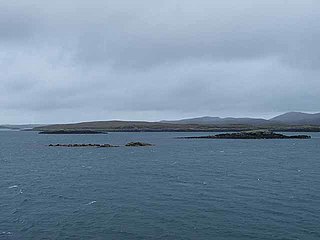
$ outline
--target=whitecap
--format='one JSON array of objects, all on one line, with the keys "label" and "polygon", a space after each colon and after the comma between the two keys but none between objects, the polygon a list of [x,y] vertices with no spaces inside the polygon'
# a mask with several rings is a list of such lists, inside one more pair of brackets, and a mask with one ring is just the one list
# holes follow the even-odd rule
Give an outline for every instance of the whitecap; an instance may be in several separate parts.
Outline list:
[{"label": "whitecap", "polygon": [[86,204],[87,205],[91,205],[97,202],[98,201],[92,201]]},{"label": "whitecap", "polygon": [[7,187],[10,189],[19,187],[17,186],[19,185],[14,185],[12,186]]}]

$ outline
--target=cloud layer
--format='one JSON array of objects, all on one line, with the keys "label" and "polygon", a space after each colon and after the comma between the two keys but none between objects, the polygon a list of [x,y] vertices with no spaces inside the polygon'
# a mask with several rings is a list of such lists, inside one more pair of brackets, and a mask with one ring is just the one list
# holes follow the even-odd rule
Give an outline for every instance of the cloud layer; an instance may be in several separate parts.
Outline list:
[{"label": "cloud layer", "polygon": [[0,3],[0,108],[2,113],[0,119],[3,123],[42,122],[46,123],[55,122],[118,119],[153,120],[203,115],[267,116],[291,110],[320,111],[320,48],[318,44],[320,40],[320,1],[255,0],[197,1],[186,0],[140,1],[119,0],[115,1],[55,1],[13,0]]}]

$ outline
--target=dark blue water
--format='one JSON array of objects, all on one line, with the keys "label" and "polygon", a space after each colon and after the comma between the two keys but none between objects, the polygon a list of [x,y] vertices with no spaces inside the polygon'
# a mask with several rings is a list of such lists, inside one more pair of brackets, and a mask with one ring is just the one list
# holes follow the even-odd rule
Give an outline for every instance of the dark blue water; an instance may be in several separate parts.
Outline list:
[{"label": "dark blue water", "polygon": [[[41,135],[31,132],[10,132],[0,131],[0,239],[155,239],[308,239],[320,239],[320,134],[312,134],[314,138],[310,140],[210,140],[201,139],[187,140],[175,139],[176,136],[199,135],[195,133],[111,133],[107,135]],[[46,147],[50,143],[99,143],[124,144],[130,141],[142,141],[152,143],[157,146],[142,148],[58,148]]]}]

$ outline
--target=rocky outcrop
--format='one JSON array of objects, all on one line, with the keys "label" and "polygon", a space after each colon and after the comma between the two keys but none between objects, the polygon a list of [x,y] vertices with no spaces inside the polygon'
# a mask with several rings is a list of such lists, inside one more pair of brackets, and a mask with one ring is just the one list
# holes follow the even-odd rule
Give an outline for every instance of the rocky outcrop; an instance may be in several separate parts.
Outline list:
[{"label": "rocky outcrop", "polygon": [[299,135],[289,136],[277,133],[275,133],[271,131],[245,131],[247,132],[227,133],[215,135],[203,136],[187,137],[183,137],[181,138],[188,139],[310,139],[311,137],[312,136],[304,135]]},{"label": "rocky outcrop", "polygon": [[[67,147],[71,148],[84,147],[89,147],[104,148],[117,147],[121,147],[117,145],[105,144],[50,144],[47,146],[52,147]],[[153,146],[152,144],[139,142],[131,142],[124,145],[127,147],[138,147]]]},{"label": "rocky outcrop", "polygon": [[131,142],[129,143],[128,143],[124,146],[129,147],[139,147],[150,146],[154,146],[152,144],[139,142]]},{"label": "rocky outcrop", "polygon": [[119,146],[107,144],[50,144],[49,147],[93,147],[104,148],[115,147],[119,147]]}]

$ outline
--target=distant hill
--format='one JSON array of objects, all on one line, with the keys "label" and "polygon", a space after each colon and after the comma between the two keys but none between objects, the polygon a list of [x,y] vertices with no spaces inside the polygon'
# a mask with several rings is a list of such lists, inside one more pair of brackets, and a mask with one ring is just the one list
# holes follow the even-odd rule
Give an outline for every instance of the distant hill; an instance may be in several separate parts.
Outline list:
[{"label": "distant hill", "polygon": [[316,114],[311,114],[296,112],[290,112],[273,118],[268,120],[261,118],[234,118],[230,117],[226,118],[214,117],[209,116],[196,118],[168,121],[153,122],[141,121],[102,121],[86,122],[66,124],[59,124],[44,126],[39,126],[32,129],[38,131],[76,130],[85,130],[117,132],[159,132],[164,131],[168,132],[173,131],[194,131],[192,132],[200,131],[204,132],[206,131],[211,132],[240,131],[257,130],[261,129],[275,131],[288,131],[305,132],[320,131],[320,113]]},{"label": "distant hill", "polygon": [[225,118],[205,116],[205,117],[192,118],[179,120],[167,121],[161,121],[162,123],[183,124],[204,124],[225,125],[232,125],[236,124],[252,126],[261,126],[261,127],[265,126],[286,125],[311,125],[320,126],[320,113],[311,114],[299,112],[290,112],[283,114],[270,119],[269,120],[261,118],[235,118],[231,117]]},{"label": "distant hill", "polygon": [[276,122],[294,125],[320,125],[320,113],[311,114],[307,113],[299,112],[289,112],[275,117],[269,120]]},{"label": "distant hill", "polygon": [[126,132],[151,131],[155,132],[168,131],[227,131],[248,130],[253,129],[248,126],[244,125],[219,125],[219,126],[211,124],[181,124],[177,123],[155,122],[133,121],[97,121],[93,122],[87,122],[68,124],[60,124],[45,126],[37,127],[32,130],[41,131],[64,130],[86,130],[105,131]]},{"label": "distant hill", "polygon": [[234,118],[230,117],[226,118],[214,117],[205,116],[205,117],[194,118],[178,120],[168,121],[161,121],[162,123],[183,124],[204,124],[225,125],[239,125],[237,124],[243,125],[262,126],[276,124],[271,121],[265,119],[259,118]]},{"label": "distant hill", "polygon": [[211,124],[191,124],[181,123],[179,124],[175,123],[153,122],[120,121],[101,121],[99,122],[88,122],[69,124],[63,124],[51,125],[33,128],[33,130],[38,131],[53,131],[62,130],[66,131],[73,130],[87,130],[109,132],[229,132],[242,131],[257,130],[264,129],[262,130],[281,131],[306,132],[320,132],[320,126],[307,126],[302,125],[296,126],[284,124],[255,125],[237,124],[219,124],[215,125]]}]

